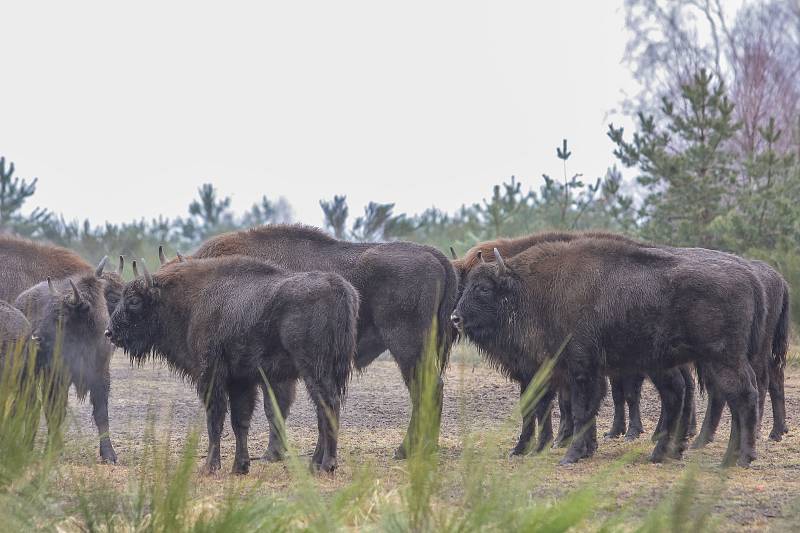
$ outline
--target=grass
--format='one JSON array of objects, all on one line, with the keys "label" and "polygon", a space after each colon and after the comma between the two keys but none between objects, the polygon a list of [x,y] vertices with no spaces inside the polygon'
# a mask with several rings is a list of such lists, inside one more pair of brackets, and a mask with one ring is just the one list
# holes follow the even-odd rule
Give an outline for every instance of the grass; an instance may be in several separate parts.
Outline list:
[{"label": "grass", "polygon": [[[505,454],[518,429],[520,413],[541,390],[542,375],[524,396],[520,405],[491,428],[476,427],[469,408],[473,387],[471,363],[456,363],[455,387],[459,404],[457,448],[435,448],[439,414],[435,404],[435,362],[430,348],[418,380],[421,407],[410,459],[379,464],[370,457],[343,456],[346,467],[334,477],[312,475],[303,456],[291,448],[286,464],[257,467],[250,476],[205,477],[199,473],[203,420],[190,424],[186,434],[176,435],[170,430],[175,413],[159,413],[160,404],[148,407],[144,435],[128,453],[125,467],[98,466],[85,450],[94,450],[93,436],[83,428],[87,438],[51,444],[39,426],[47,386],[24,372],[25,364],[5,365],[0,383],[0,442],[8,453],[0,454],[0,515],[9,530],[177,532],[335,530],[452,531],[668,531],[730,529],[717,512],[731,485],[741,482],[739,471],[725,473],[700,461],[662,467],[641,463],[651,444],[642,441],[611,460],[604,459],[561,469],[554,466],[554,452],[509,461]],[[642,471],[660,489],[656,496],[623,492],[654,490],[642,485]],[[19,360],[32,354],[21,350],[10,359]]]}]

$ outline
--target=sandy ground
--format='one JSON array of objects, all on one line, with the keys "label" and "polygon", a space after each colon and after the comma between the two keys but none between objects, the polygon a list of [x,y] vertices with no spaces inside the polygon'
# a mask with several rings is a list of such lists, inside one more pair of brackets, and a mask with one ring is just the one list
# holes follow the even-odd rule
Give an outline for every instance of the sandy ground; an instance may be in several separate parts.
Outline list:
[{"label": "sandy ground", "polygon": [[[649,382],[645,387],[642,412],[646,434],[635,443],[601,439],[612,423],[610,394],[605,398],[598,421],[599,449],[594,458],[568,467],[555,467],[564,450],[548,450],[539,458],[508,459],[504,453],[512,447],[519,423],[510,418],[518,395],[518,387],[470,356],[457,359],[447,372],[441,442],[442,464],[459,459],[465,428],[478,435],[497,435],[503,446],[502,453],[496,449],[489,451],[498,468],[513,470],[524,466],[526,461],[542,460],[547,467],[532,485],[533,494],[553,498],[599,473],[610,472],[602,482],[616,504],[646,511],[661,500],[681,477],[688,463],[697,462],[720,476],[717,466],[723,454],[729,428],[727,411],[715,442],[702,451],[688,451],[683,461],[654,466],[647,461],[651,446],[649,439],[659,414],[659,403]],[[787,368],[786,390],[789,433],[781,444],[766,440],[771,424],[771,411],[766,414],[758,446],[759,458],[750,469],[726,470],[727,481],[715,501],[714,513],[723,529],[800,528],[800,368]],[[111,434],[120,460],[117,466],[100,466],[121,483],[129,479],[128,467],[142,448],[149,414],[156,414],[160,431],[167,428],[177,451],[191,427],[204,428],[203,412],[194,390],[162,365],[150,363],[140,368],[131,366],[121,352],[114,356],[112,373]],[[399,462],[392,459],[393,450],[402,439],[409,417],[409,399],[397,368],[390,358],[383,356],[352,382],[343,412],[340,441],[340,468],[337,472],[337,483],[346,482],[360,465],[371,464],[389,487],[400,479]],[[90,404],[78,404],[72,395],[70,402],[73,417],[67,434],[76,450],[69,460],[82,468],[97,461]],[[316,417],[301,387],[299,396],[287,422],[291,445],[302,454],[310,454],[316,439]],[[283,466],[254,462],[250,475],[278,491],[287,481]],[[250,454],[258,458],[266,446],[267,423],[259,404],[252,424]],[[224,473],[207,482],[223,484],[232,463],[234,440],[227,421],[222,452]],[[632,452],[634,457],[621,468],[609,470],[610,465]],[[702,421],[705,404],[701,397],[697,420]],[[205,434],[202,430],[201,453],[206,448]],[[559,415],[554,409],[554,424]]]}]

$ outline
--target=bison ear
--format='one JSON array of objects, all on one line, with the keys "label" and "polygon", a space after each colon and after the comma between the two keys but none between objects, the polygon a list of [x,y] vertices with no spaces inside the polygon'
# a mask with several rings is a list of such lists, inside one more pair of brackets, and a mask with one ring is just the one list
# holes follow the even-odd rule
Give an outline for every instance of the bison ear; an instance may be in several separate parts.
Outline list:
[{"label": "bison ear", "polygon": [[504,275],[506,272],[506,266],[502,257],[498,249],[495,247],[493,251],[498,270],[498,275]]},{"label": "bison ear", "polygon": [[176,251],[176,256],[179,262],[184,262],[184,258],[179,251]]},{"label": "bison ear", "polygon": [[58,293],[54,287],[52,283],[52,281],[50,277],[48,275],[47,279],[47,283],[50,296],[58,296]]},{"label": "bison ear", "polygon": [[478,260],[482,263],[485,263],[485,260],[483,256],[482,250],[480,250],[477,252],[477,256]]}]

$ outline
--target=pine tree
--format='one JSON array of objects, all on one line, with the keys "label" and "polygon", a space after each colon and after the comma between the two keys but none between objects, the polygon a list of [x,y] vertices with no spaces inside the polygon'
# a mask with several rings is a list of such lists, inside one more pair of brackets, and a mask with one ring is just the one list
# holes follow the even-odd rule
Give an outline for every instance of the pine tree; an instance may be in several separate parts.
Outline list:
[{"label": "pine tree", "polygon": [[325,222],[325,227],[332,231],[334,235],[337,239],[344,239],[347,237],[346,232],[346,226],[348,215],[348,208],[346,200],[346,196],[341,196],[335,195],[332,201],[328,201],[320,200],[320,205],[323,211]]}]

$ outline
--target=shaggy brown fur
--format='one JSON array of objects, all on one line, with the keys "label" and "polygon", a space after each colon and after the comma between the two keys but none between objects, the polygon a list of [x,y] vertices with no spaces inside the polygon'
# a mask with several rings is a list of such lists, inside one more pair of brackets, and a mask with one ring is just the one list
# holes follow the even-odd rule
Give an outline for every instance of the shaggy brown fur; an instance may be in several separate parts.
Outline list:
[{"label": "shaggy brown fur", "polygon": [[[681,454],[686,424],[678,424],[685,386],[681,377],[667,382],[659,373],[693,360],[703,367],[717,389],[723,392],[733,411],[732,435],[724,463],[749,464],[755,457],[755,426],[758,416],[756,380],[749,358],[760,349],[764,327],[764,293],[759,281],[748,268],[730,261],[697,258],[655,248],[647,248],[620,240],[589,238],[566,242],[539,243],[502,263],[477,265],[468,273],[454,318],[471,340],[502,365],[504,357],[524,355],[539,360],[553,356],[564,339],[570,339],[556,367],[556,376],[569,382],[575,428],[591,428],[604,388],[604,373],[650,372],[662,398],[668,432],[660,437],[652,456],[654,461]],[[594,452],[585,432],[574,438],[563,462],[573,462]]]},{"label": "shaggy brown fur", "polygon": [[327,272],[292,273],[266,262],[239,256],[189,260],[165,265],[152,277],[148,274],[127,284],[120,303],[112,317],[107,336],[139,362],[155,354],[196,385],[199,398],[206,403],[209,439],[206,469],[210,472],[220,468],[220,438],[228,405],[231,410],[231,422],[236,439],[233,473],[248,473],[250,461],[247,445],[248,432],[259,384],[266,380],[270,384],[303,379],[317,410],[319,438],[311,464],[316,468],[332,472],[336,467],[339,410],[351,372],[356,343],[356,322],[358,314],[358,293],[341,276]]}]

